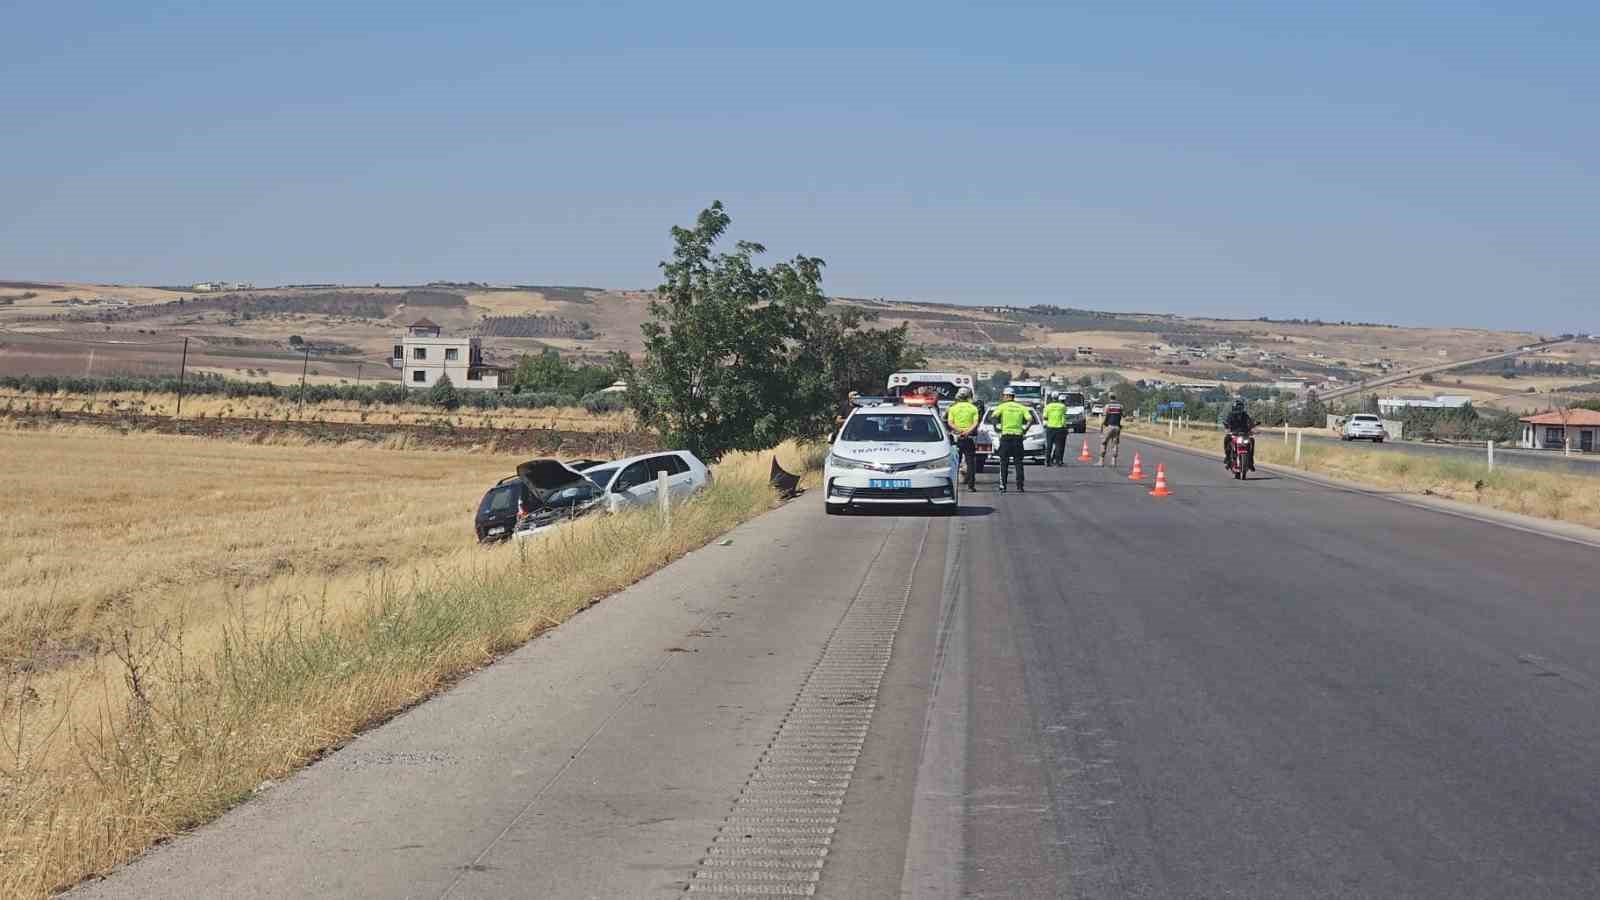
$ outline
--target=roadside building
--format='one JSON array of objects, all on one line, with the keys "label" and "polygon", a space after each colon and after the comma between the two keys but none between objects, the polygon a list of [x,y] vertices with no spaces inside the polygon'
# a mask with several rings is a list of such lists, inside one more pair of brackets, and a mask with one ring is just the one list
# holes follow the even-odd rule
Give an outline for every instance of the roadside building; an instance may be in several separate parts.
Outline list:
[{"label": "roadside building", "polygon": [[445,337],[439,325],[424,317],[412,323],[394,347],[390,365],[401,372],[403,386],[410,388],[428,388],[447,375],[453,387],[468,389],[498,389],[504,371],[502,367],[484,364],[480,339],[475,337]]},{"label": "roadside building", "polygon": [[1464,395],[1437,395],[1431,398],[1410,396],[1383,397],[1378,400],[1379,412],[1385,415],[1392,415],[1405,409],[1412,408],[1435,409],[1457,409],[1467,406],[1471,401],[1471,397]]},{"label": "roadside building", "polygon": [[1570,434],[1572,448],[1584,452],[1592,452],[1600,448],[1600,412],[1583,409],[1574,409],[1566,412],[1554,411],[1523,417],[1519,421],[1522,427],[1519,446],[1526,449],[1544,449],[1559,450],[1565,448]]}]

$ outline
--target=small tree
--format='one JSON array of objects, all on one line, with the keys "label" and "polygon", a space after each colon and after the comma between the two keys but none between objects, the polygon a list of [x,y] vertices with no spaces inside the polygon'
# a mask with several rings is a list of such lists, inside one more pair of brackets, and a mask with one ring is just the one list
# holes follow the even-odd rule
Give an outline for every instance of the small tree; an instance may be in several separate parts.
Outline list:
[{"label": "small tree", "polygon": [[448,375],[442,375],[431,387],[428,391],[427,398],[429,404],[443,409],[454,410],[460,405],[460,397],[459,393],[452,383]]},{"label": "small tree", "polygon": [[765,269],[754,264],[754,257],[765,250],[760,244],[740,240],[731,253],[713,254],[714,247],[732,221],[719,201],[700,213],[693,228],[673,227],[674,258],[661,264],[664,280],[649,308],[653,319],[643,324],[645,358],[638,374],[624,373],[630,384],[630,402],[643,422],[659,431],[670,445],[687,448],[705,460],[716,460],[729,450],[766,448],[794,434],[796,422],[805,422],[828,404],[826,371],[800,371],[791,364],[791,347],[807,333],[808,317],[819,315],[827,303],[821,289],[822,260],[801,256]]},{"label": "small tree", "polygon": [[567,377],[568,368],[556,349],[547,347],[537,355],[523,355],[519,362],[512,381],[520,390],[539,391],[558,391]]}]

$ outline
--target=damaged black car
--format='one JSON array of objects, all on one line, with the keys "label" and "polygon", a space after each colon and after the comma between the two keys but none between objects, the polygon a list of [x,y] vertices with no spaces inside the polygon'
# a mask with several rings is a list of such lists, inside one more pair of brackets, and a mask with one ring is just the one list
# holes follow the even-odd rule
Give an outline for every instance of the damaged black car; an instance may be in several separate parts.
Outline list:
[{"label": "damaged black car", "polygon": [[604,461],[598,460],[563,461],[554,459],[535,459],[519,465],[515,474],[502,479],[487,491],[479,505],[474,521],[475,534],[480,542],[493,543],[546,528],[583,515],[598,507],[604,496],[605,486],[591,479],[586,471],[608,479],[615,472],[599,470]]}]

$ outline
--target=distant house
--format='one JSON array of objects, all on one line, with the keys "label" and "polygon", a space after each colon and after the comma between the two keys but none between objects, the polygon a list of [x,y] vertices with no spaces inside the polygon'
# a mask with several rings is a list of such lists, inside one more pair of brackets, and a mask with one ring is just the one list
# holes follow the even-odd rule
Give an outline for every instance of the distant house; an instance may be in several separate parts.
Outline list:
[{"label": "distant house", "polygon": [[1565,449],[1570,436],[1572,447],[1582,452],[1594,452],[1600,442],[1600,412],[1583,409],[1575,409],[1565,412],[1553,411],[1520,418],[1522,430],[1518,446],[1527,449]]},{"label": "distant house", "polygon": [[483,363],[480,339],[475,337],[445,337],[439,325],[424,317],[408,326],[406,332],[394,346],[390,365],[400,371],[403,385],[409,388],[428,388],[447,375],[454,387],[468,389],[498,389],[505,368]]}]

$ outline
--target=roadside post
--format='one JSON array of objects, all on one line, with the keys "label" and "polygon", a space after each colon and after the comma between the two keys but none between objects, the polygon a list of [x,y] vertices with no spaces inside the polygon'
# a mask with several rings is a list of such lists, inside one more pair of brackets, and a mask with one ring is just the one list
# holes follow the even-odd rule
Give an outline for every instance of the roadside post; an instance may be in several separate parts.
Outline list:
[{"label": "roadside post", "polygon": [[1304,434],[1304,429],[1299,429],[1296,434],[1295,447],[1295,453],[1294,462],[1297,467],[1301,465],[1303,440]]},{"label": "roadside post", "polygon": [[1169,417],[1168,422],[1169,427],[1168,434],[1169,439],[1173,437],[1175,429],[1176,420]]},{"label": "roadside post", "polygon": [[663,526],[670,526],[670,492],[668,484],[668,473],[663,469],[657,473],[657,492],[660,515]]},{"label": "roadside post", "polygon": [[301,382],[297,407],[298,414],[303,415],[304,402],[306,386],[306,378],[309,361],[310,344],[305,345]]},{"label": "roadside post", "polygon": [[1285,447],[1289,444],[1290,431],[1290,425],[1288,419],[1286,418],[1283,425],[1283,434]]},{"label": "roadside post", "polygon": [[1495,467],[1495,441],[1491,439],[1487,441],[1487,467],[1491,473]]},{"label": "roadside post", "polygon": [[182,355],[180,363],[180,370],[174,419],[181,419],[181,407],[186,369],[187,350],[189,343],[189,338],[185,337],[183,343]]}]

